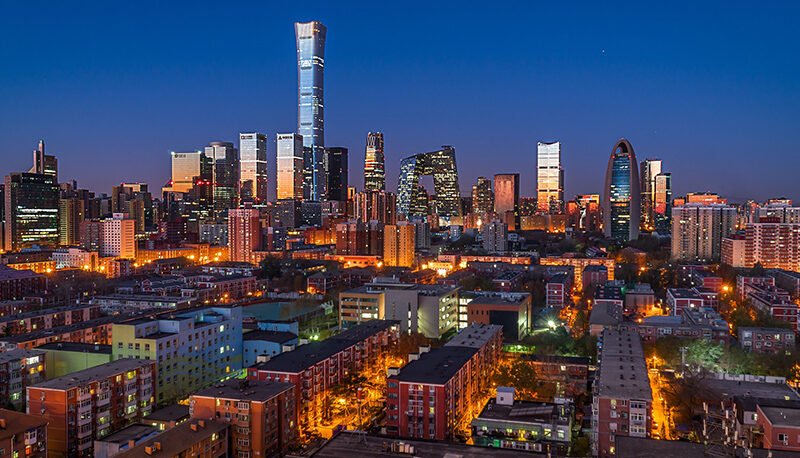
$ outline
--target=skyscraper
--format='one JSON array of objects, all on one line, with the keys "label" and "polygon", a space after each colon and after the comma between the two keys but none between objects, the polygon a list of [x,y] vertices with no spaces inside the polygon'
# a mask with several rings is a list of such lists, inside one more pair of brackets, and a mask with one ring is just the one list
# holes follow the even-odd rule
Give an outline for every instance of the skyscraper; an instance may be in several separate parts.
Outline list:
[{"label": "skyscraper", "polygon": [[365,155],[364,178],[364,190],[385,191],[385,167],[384,144],[383,134],[380,132],[369,132],[367,135]]},{"label": "skyscraper", "polygon": [[477,177],[477,184],[473,185],[472,192],[472,212],[481,214],[490,212],[493,210],[494,196],[492,189],[492,184],[491,180],[484,177]]},{"label": "skyscraper", "polygon": [[76,197],[70,197],[68,198],[62,198],[59,203],[59,245],[64,246],[77,246],[80,242],[80,238],[79,233],[80,223],[84,221],[84,201]]},{"label": "skyscraper", "polygon": [[654,209],[655,193],[655,186],[656,176],[662,172],[662,161],[659,159],[646,159],[640,163],[641,209],[642,226],[648,230],[653,230],[655,223]]},{"label": "skyscraper", "polygon": [[243,201],[249,201],[259,204],[268,202],[267,169],[267,142],[266,135],[255,132],[251,133],[240,133],[239,139],[240,167],[240,196]]},{"label": "skyscraper", "polygon": [[455,149],[451,146],[443,146],[441,150],[411,156],[402,160],[398,189],[398,213],[404,214],[408,216],[422,216],[428,214],[428,209],[423,207],[425,189],[418,183],[421,176],[432,175],[434,184],[436,210],[439,215],[445,217],[461,217],[461,198],[459,189],[458,176],[455,154]]},{"label": "skyscraper", "polygon": [[518,172],[513,174],[496,174],[494,177],[494,210],[499,216],[509,211],[517,212],[519,201],[519,176]]},{"label": "skyscraper", "polygon": [[211,159],[213,183],[213,197],[215,218],[219,220],[224,220],[227,216],[227,211],[232,208],[236,207],[238,203],[238,183],[239,161],[238,152],[233,143],[227,142],[211,142],[205,149],[205,155]]},{"label": "skyscraper", "polygon": [[252,207],[251,203],[245,203],[243,208],[229,209],[228,214],[229,259],[235,262],[252,262],[252,252],[260,248],[261,238],[261,229],[259,217],[259,210]]},{"label": "skyscraper", "polygon": [[102,220],[100,227],[100,235],[101,239],[100,248],[100,252],[101,256],[110,257],[117,257],[127,259],[135,259],[136,255],[135,228],[135,221],[132,219],[127,219],[123,213],[114,213],[113,218]]},{"label": "skyscraper", "polygon": [[503,252],[507,250],[507,235],[508,225],[501,221],[502,220],[495,219],[483,226],[483,246],[486,251],[493,252]]},{"label": "skyscraper", "polygon": [[54,175],[34,173],[12,173],[5,177],[4,193],[5,197],[5,222],[4,226],[5,246],[5,251],[16,251],[37,244],[55,247],[59,243],[58,221],[60,190]]},{"label": "skyscraper", "polygon": [[303,145],[310,148],[312,176],[312,181],[309,196],[310,200],[324,200],[326,187],[323,165],[324,143],[324,87],[323,83],[324,67],[324,57],[326,34],[326,27],[318,21],[312,21],[307,23],[295,23],[297,50],[298,74],[298,132],[303,138]]},{"label": "skyscraper", "polygon": [[210,159],[201,151],[192,151],[190,152],[171,152],[171,191],[176,192],[187,193],[194,187],[195,180],[212,181],[212,167]]},{"label": "skyscraper", "polygon": [[654,229],[660,234],[665,234],[669,233],[671,226],[672,202],[671,177],[671,173],[667,172],[656,175],[654,183],[653,204],[653,209]]},{"label": "skyscraper", "polygon": [[623,138],[618,141],[614,146],[608,161],[603,192],[604,228],[605,235],[621,241],[636,240],[639,234],[640,216],[641,208],[638,166],[633,148],[629,142]]},{"label": "skyscraper", "polygon": [[56,182],[58,182],[57,171],[57,159],[54,155],[45,155],[45,147],[44,140],[40,140],[37,149],[33,151],[33,166],[29,171],[29,173],[33,173],[50,175],[54,177]]},{"label": "skyscraper", "polygon": [[396,214],[396,195],[392,193],[383,191],[374,191],[369,190],[356,193],[353,199],[354,213],[355,218],[362,222],[378,221],[385,224],[395,224],[397,219]]},{"label": "skyscraper", "polygon": [[554,213],[561,213],[564,209],[564,176],[563,169],[561,165],[561,146],[560,142],[547,143],[538,142],[537,147],[537,204],[539,212]]},{"label": "skyscraper", "polygon": [[395,225],[386,225],[384,228],[384,249],[383,260],[386,266],[393,266],[412,267],[415,259],[415,235],[416,233],[414,224],[409,222],[399,222]]},{"label": "skyscraper", "polygon": [[279,133],[277,136],[277,199],[303,199],[303,140],[302,136],[292,133],[287,133],[283,134]]},{"label": "skyscraper", "polygon": [[348,149],[343,147],[325,147],[325,165],[327,192],[326,193],[328,200],[337,201],[347,201],[348,175]]}]

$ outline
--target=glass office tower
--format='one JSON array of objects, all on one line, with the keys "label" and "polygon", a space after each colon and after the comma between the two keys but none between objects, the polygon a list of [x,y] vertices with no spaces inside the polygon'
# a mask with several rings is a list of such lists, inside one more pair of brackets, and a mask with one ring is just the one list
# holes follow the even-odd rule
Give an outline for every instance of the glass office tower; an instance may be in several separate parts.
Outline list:
[{"label": "glass office tower", "polygon": [[328,200],[337,201],[347,201],[348,175],[348,149],[343,147],[325,147],[326,156],[325,165],[326,174],[327,194]]},{"label": "glass office tower", "polygon": [[324,200],[326,188],[323,160],[324,152],[324,107],[323,84],[324,56],[326,33],[326,27],[316,20],[308,23],[295,23],[297,47],[298,75],[298,132],[303,138],[303,145],[310,148],[310,160],[307,164],[311,175],[311,181],[308,195],[310,200]]},{"label": "glass office tower", "polygon": [[655,221],[654,217],[655,185],[656,176],[662,172],[662,161],[659,159],[646,159],[640,163],[641,210],[642,227],[648,230],[653,230]]},{"label": "glass office tower", "polygon": [[211,142],[205,149],[205,156],[211,159],[212,168],[214,213],[215,218],[220,221],[227,220],[227,214],[229,209],[238,207],[238,181],[239,163],[238,150],[234,147],[233,143],[227,142]]},{"label": "glass office tower", "polygon": [[279,133],[277,136],[277,199],[303,199],[303,137],[294,133]]},{"label": "glass office tower", "polygon": [[383,134],[379,132],[369,132],[367,136],[365,156],[364,177],[364,190],[385,191],[385,170],[384,141]]},{"label": "glass office tower", "polygon": [[669,234],[671,230],[672,198],[671,181],[671,173],[667,172],[662,172],[655,176],[654,182],[653,201],[653,209],[654,229],[660,234]]},{"label": "glass office tower", "polygon": [[638,238],[640,221],[641,201],[638,167],[634,151],[630,143],[624,137],[615,144],[608,162],[606,174],[603,199],[604,219],[604,232],[606,236],[622,241],[634,240]]},{"label": "glass office tower", "polygon": [[433,176],[436,212],[442,217],[461,217],[461,198],[459,188],[455,151],[452,146],[443,146],[441,150],[418,154],[401,160],[401,169],[398,188],[398,212],[410,216],[420,216],[429,214],[425,204],[425,188],[419,185],[419,177],[429,175]]},{"label": "glass office tower", "polygon": [[4,226],[5,250],[10,251],[16,251],[36,245],[43,245],[54,247],[58,246],[58,221],[60,190],[59,186],[54,176],[49,174],[25,173],[12,173],[5,177],[4,190],[4,210],[5,222]]},{"label": "glass office tower", "polygon": [[202,180],[211,180],[211,162],[202,151],[192,151],[188,152],[171,152],[171,191],[185,193],[190,191],[194,185],[196,177]]},{"label": "glass office tower", "polygon": [[255,132],[251,133],[241,133],[239,138],[240,168],[240,195],[242,201],[248,201],[259,204],[268,202],[267,183],[267,142],[266,135]]},{"label": "glass office tower", "polygon": [[539,142],[537,146],[537,207],[540,212],[551,213],[562,213],[564,208],[564,178],[563,169],[561,163],[561,147],[560,142],[547,143]]}]

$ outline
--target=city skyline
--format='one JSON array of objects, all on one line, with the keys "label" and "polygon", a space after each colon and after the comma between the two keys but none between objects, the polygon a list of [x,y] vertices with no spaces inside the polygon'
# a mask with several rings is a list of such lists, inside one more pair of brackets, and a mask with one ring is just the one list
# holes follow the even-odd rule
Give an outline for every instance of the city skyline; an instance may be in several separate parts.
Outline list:
[{"label": "city skyline", "polygon": [[[636,46],[609,39],[608,47],[578,37],[570,46],[577,58],[563,58],[564,47],[549,41],[526,54],[520,70],[512,70],[508,79],[530,78],[531,85],[551,88],[520,97],[534,97],[536,108],[559,103],[548,109],[547,119],[535,108],[523,123],[516,108],[507,112],[505,125],[498,125],[493,114],[503,113],[507,106],[493,99],[505,94],[498,86],[479,84],[475,78],[491,70],[460,72],[448,80],[450,89],[434,80],[444,63],[433,65],[430,76],[413,85],[390,73],[397,67],[384,65],[366,75],[360,61],[380,44],[365,44],[346,26],[352,20],[323,7],[280,11],[269,19],[269,32],[236,53],[257,45],[269,55],[269,89],[262,89],[249,77],[227,72],[215,78],[192,76],[184,82],[191,88],[202,88],[216,104],[226,100],[225,116],[191,114],[193,105],[206,99],[177,89],[176,75],[147,69],[169,68],[181,74],[180,65],[197,65],[199,48],[183,61],[166,52],[144,57],[135,52],[132,61],[142,87],[134,91],[120,91],[118,61],[100,73],[97,66],[75,67],[89,57],[79,52],[74,64],[60,58],[73,50],[41,38],[9,51],[10,68],[0,76],[0,97],[9,102],[0,109],[0,125],[6,141],[0,151],[7,173],[27,167],[26,153],[40,138],[47,140],[50,152],[61,158],[62,179],[75,178],[83,186],[103,193],[122,181],[142,181],[157,189],[169,179],[169,151],[192,151],[216,141],[236,142],[239,133],[258,131],[268,135],[269,183],[275,183],[275,133],[296,130],[297,76],[293,23],[317,19],[332,30],[326,44],[328,59],[326,100],[329,122],[327,144],[362,151],[365,133],[378,130],[385,134],[387,190],[396,190],[400,159],[448,143],[459,149],[461,190],[469,189],[477,177],[505,171],[486,159],[500,155],[510,163],[521,163],[521,196],[535,196],[535,146],[515,142],[514,130],[528,128],[536,141],[562,142],[566,199],[576,194],[597,193],[602,187],[602,176],[596,172],[609,143],[623,136],[635,144],[640,157],[660,157],[674,176],[674,195],[710,189],[736,201],[781,197],[800,198],[788,183],[798,158],[792,153],[796,135],[790,127],[797,119],[791,103],[798,91],[787,81],[766,75],[781,59],[781,22],[770,23],[774,34],[759,39],[766,53],[759,56],[760,67],[734,77],[725,73],[732,47],[712,42],[714,51],[724,54],[704,62],[702,53],[691,53],[687,70],[675,51],[667,50],[666,76],[659,76],[651,83],[642,83],[656,68],[653,59],[633,55],[638,46],[659,45],[650,39]],[[407,45],[393,40],[382,45],[402,67],[415,57]],[[496,18],[489,14],[489,28],[468,42],[483,50],[495,44]],[[737,10],[726,13],[734,25],[746,21],[766,21],[767,13]],[[350,184],[361,188],[363,168],[361,154],[350,154]],[[30,73],[21,71],[33,50],[50,57],[48,65]],[[451,107],[450,119],[412,114],[432,104]],[[747,152],[766,147],[781,160],[747,163]],[[452,30],[458,38],[468,31],[471,18],[452,12]],[[627,112],[609,118],[597,110],[613,96]],[[361,114],[363,105],[379,95],[387,99],[381,114]],[[483,105],[480,116],[462,113],[462,102],[454,98],[475,99]],[[251,35],[244,32],[216,45],[216,51],[226,53]],[[118,161],[135,152],[142,159],[119,169],[109,157],[110,134],[115,139],[111,157]],[[554,63],[548,74],[565,79],[564,84],[536,75],[540,63]],[[576,24],[604,30],[587,12],[576,18]],[[243,106],[245,94],[255,102],[275,99],[255,112]],[[638,83],[626,87],[627,77],[616,72],[615,67],[633,69]],[[660,30],[681,51],[689,48],[688,40]],[[456,53],[445,62],[467,71],[465,55]],[[131,40],[124,30],[110,36],[110,43],[124,44]],[[503,143],[491,142],[477,131],[492,130]],[[68,44],[94,43],[89,36],[78,34]],[[484,63],[492,63],[506,55],[494,49]],[[43,14],[42,25],[57,30],[53,17]],[[797,66],[797,60],[787,57],[782,72]],[[676,91],[673,101],[656,94],[663,90]],[[632,10],[625,16],[646,23],[645,17]],[[446,12],[434,9],[432,18],[418,21],[441,19]],[[724,161],[726,168],[722,173],[707,173]],[[529,16],[543,7],[532,7],[518,12]],[[424,54],[416,65],[432,62],[432,55]],[[409,17],[401,11],[393,21],[409,21]],[[737,96],[726,96],[726,89],[738,88]],[[107,105],[113,93],[121,105]],[[588,82],[594,90],[575,90]],[[71,89],[68,94],[54,92],[58,87]],[[45,77],[53,86],[40,87]],[[727,38],[735,29],[723,29]],[[241,91],[229,87],[234,80]],[[24,8],[10,13],[26,14]],[[684,25],[694,19],[680,18]],[[354,97],[361,90],[366,97]]]}]

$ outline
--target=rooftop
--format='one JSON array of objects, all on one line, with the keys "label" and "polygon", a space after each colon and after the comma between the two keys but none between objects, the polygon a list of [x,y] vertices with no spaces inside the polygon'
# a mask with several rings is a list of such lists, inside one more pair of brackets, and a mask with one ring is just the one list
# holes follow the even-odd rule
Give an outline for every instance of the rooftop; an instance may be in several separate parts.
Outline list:
[{"label": "rooftop", "polygon": [[127,315],[117,315],[100,318],[52,328],[48,329],[39,330],[27,333],[4,337],[0,338],[0,341],[15,343],[25,342],[51,336],[58,335],[83,329],[92,328],[102,325],[117,322],[135,315],[129,314]]},{"label": "rooftop", "polygon": [[36,273],[31,270],[19,270],[9,267],[5,265],[0,265],[0,281],[7,280],[21,279],[24,278],[41,277],[41,275]]},{"label": "rooftop", "polygon": [[33,385],[32,387],[57,390],[67,390],[72,388],[84,386],[92,382],[104,379],[111,376],[142,367],[154,364],[154,361],[136,359],[128,358],[124,358],[59,377]]},{"label": "rooftop", "polygon": [[442,441],[406,439],[401,439],[359,434],[347,431],[343,431],[329,440],[316,452],[312,456],[316,458],[339,458],[345,456],[356,456],[360,458],[400,457],[399,452],[393,452],[391,448],[397,444],[405,444],[414,448],[414,453],[405,456],[478,458],[484,458],[488,456],[500,458],[523,457],[544,457],[544,454],[514,450],[464,445]]},{"label": "rooftop", "polygon": [[778,426],[794,428],[800,427],[800,408],[795,407],[763,406],[759,405],[759,410],[761,410],[768,421],[774,426]]},{"label": "rooftop", "polygon": [[178,421],[189,417],[189,405],[184,405],[177,404],[173,405],[170,405],[154,411],[145,417],[145,421],[162,421],[166,422],[173,421]]},{"label": "rooftop", "polygon": [[[706,456],[706,446],[700,443],[685,441],[668,441],[622,435],[616,435],[615,441],[617,456],[629,458],[650,458],[654,456],[661,458],[681,458]],[[734,457],[739,458],[783,458],[798,457],[797,452],[792,452],[736,447]],[[748,455],[746,450],[752,451],[752,455]]]},{"label": "rooftop", "polygon": [[129,441],[138,442],[151,436],[158,434],[160,430],[153,426],[138,423],[134,423],[110,435],[98,440],[99,442],[127,445]]},{"label": "rooftop", "polygon": [[[475,294],[470,296],[473,298],[470,304],[481,305],[518,305],[523,303],[530,297],[530,293],[492,293],[488,294]],[[461,297],[467,297],[464,293]]]},{"label": "rooftop", "polygon": [[479,348],[483,346],[494,337],[502,332],[502,325],[471,323],[469,326],[463,329],[446,343],[445,346],[453,346],[462,347]]},{"label": "rooftop", "polygon": [[602,336],[602,345],[599,350],[598,359],[598,372],[596,376],[594,389],[598,397],[652,401],[652,394],[640,336],[636,331],[604,330]]},{"label": "rooftop", "polygon": [[590,264],[585,267],[583,271],[586,272],[607,272],[608,268],[604,265]]},{"label": "rooftop", "polygon": [[484,420],[507,421],[530,423],[548,423],[555,426],[560,425],[569,425],[571,416],[571,406],[564,404],[558,404],[546,402],[535,402],[518,400],[514,401],[512,405],[497,404],[495,399],[490,399],[476,419],[477,421]]},{"label": "rooftop", "polygon": [[600,299],[605,300],[617,300],[622,301],[624,296],[623,292],[621,287],[615,286],[600,286],[596,288],[594,299],[596,300]]},{"label": "rooftop", "polygon": [[702,299],[693,289],[687,288],[667,288],[667,294],[677,299]]},{"label": "rooftop", "polygon": [[36,349],[41,350],[59,351],[80,352],[103,354],[112,354],[112,345],[104,345],[87,343],[65,342],[52,342],[36,347]]},{"label": "rooftop", "polygon": [[788,385],[784,382],[780,383],[763,382],[759,381],[731,380],[709,378],[704,381],[705,387],[715,398],[731,399],[737,396],[749,396],[757,398],[793,400],[800,400],[800,395]]},{"label": "rooftop", "polygon": [[30,311],[28,312],[0,317],[0,323],[3,323],[22,320],[28,318],[36,317],[53,314],[56,314],[69,311],[87,309],[85,308],[97,307],[90,305],[84,304],[82,305],[77,305],[57,307],[48,308]]},{"label": "rooftop", "polygon": [[20,435],[27,431],[37,427],[46,425],[49,421],[43,417],[33,414],[27,414],[5,409],[0,409],[0,419],[5,420],[6,423],[4,428],[0,428],[0,440],[5,440],[13,436]]},{"label": "rooftop", "polygon": [[261,402],[266,401],[288,390],[293,389],[294,384],[286,382],[278,382],[258,381],[242,379],[231,379],[196,392],[192,396],[256,401]]},{"label": "rooftop", "polygon": [[566,273],[559,273],[552,275],[547,281],[547,283],[559,283],[563,284],[568,282],[570,278]]},{"label": "rooftop", "polygon": [[472,357],[477,351],[477,347],[445,346],[420,354],[419,359],[410,362],[399,370],[398,375],[389,377],[404,382],[421,383],[443,385],[455,375]]},{"label": "rooftop", "polygon": [[299,337],[295,334],[290,332],[280,331],[269,331],[257,330],[249,332],[243,334],[243,341],[264,341],[273,342],[281,344],[294,340],[295,340]]},{"label": "rooftop", "polygon": [[12,349],[12,350],[0,352],[0,364],[4,364],[11,361],[18,361],[24,358],[27,358],[44,355],[44,352],[35,350],[19,349]]},{"label": "rooftop", "polygon": [[590,320],[589,318],[590,325],[612,325],[619,324],[622,320],[621,315],[622,311],[621,307],[617,304],[609,302],[600,302],[593,305],[590,314]]},{"label": "rooftop", "polygon": [[[115,457],[122,458],[128,458],[139,457],[143,458],[158,457],[168,457],[177,456],[196,443],[216,433],[226,430],[230,426],[226,423],[217,421],[203,420],[191,420],[178,425],[142,442],[127,450],[115,455]],[[145,447],[152,447],[155,443],[159,443],[161,447],[160,450],[155,450],[150,454],[145,451]]]}]

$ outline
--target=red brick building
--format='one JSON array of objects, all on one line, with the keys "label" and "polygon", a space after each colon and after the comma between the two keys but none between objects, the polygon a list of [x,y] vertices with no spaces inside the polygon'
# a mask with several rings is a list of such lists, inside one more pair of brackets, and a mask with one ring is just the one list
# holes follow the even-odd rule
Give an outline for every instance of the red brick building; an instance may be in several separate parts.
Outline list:
[{"label": "red brick building", "polygon": [[93,456],[93,441],[121,429],[131,423],[141,421],[145,415],[152,411],[155,400],[156,362],[136,359],[121,359],[27,387],[27,413],[42,414],[48,421],[48,433],[47,446],[49,457],[73,456]]},{"label": "red brick building", "polygon": [[0,300],[4,301],[9,300],[19,300],[28,295],[32,295],[43,291],[47,288],[47,283],[46,279],[43,275],[36,273],[32,270],[18,270],[4,265],[0,265]]},{"label": "red brick building", "polygon": [[38,330],[44,330],[95,319],[100,318],[100,305],[93,305],[83,304],[64,307],[57,307],[23,313],[11,316],[0,318],[0,331],[4,334],[13,335],[31,332]]},{"label": "red brick building", "polygon": [[571,293],[573,282],[572,276],[565,273],[560,273],[552,276],[547,280],[546,287],[546,306],[553,308],[562,308],[571,303]]},{"label": "red brick building", "polygon": [[684,309],[696,309],[704,306],[704,298],[693,289],[685,288],[667,288],[666,302],[673,316],[679,316]]},{"label": "red brick building", "polygon": [[782,354],[788,351],[794,351],[796,342],[795,333],[792,329],[775,328],[741,327],[737,329],[739,343],[742,348],[759,353],[778,354]]},{"label": "red brick building", "polygon": [[27,414],[5,409],[0,409],[0,448],[3,452],[1,456],[6,457],[47,458],[47,420],[39,415]]},{"label": "red brick building", "polygon": [[116,315],[72,324],[5,337],[0,337],[0,345],[16,348],[32,349],[38,346],[53,342],[71,342],[110,345],[112,341],[112,329],[114,322],[120,321],[123,317]]},{"label": "red brick building", "polygon": [[778,407],[768,407],[760,405],[757,408],[757,424],[763,435],[763,448],[767,449],[776,450],[800,452],[800,408]]},{"label": "red brick building", "polygon": [[386,429],[388,435],[392,436],[441,440],[453,439],[457,432],[467,430],[472,419],[479,414],[483,406],[479,404],[481,391],[488,391],[491,385],[490,377],[499,358],[502,345],[502,326],[471,324],[442,347],[428,351],[424,347],[422,353],[410,355],[408,364],[402,368],[390,368],[387,381]]}]

